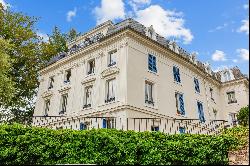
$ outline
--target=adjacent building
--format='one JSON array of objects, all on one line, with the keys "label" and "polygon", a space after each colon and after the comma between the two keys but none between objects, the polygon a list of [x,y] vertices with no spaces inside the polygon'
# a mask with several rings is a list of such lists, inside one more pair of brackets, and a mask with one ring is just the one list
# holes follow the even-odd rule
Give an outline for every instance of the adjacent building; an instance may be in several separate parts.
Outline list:
[{"label": "adjacent building", "polygon": [[249,96],[249,79],[236,67],[217,72],[212,71],[209,64],[198,61],[195,54],[188,53],[174,42],[166,39],[155,32],[153,26],[147,27],[132,19],[127,19],[116,24],[108,21],[98,26],[86,33],[67,43],[69,49],[68,53],[62,53],[52,58],[46,67],[40,71],[39,88],[33,121],[33,125],[54,128],[86,129],[91,128],[114,128],[126,130],[130,129],[142,131],[149,130],[158,130],[170,133],[177,132],[198,132],[197,126],[204,129],[199,131],[207,131],[223,124],[232,125],[236,123],[236,113],[244,106],[248,106]]}]

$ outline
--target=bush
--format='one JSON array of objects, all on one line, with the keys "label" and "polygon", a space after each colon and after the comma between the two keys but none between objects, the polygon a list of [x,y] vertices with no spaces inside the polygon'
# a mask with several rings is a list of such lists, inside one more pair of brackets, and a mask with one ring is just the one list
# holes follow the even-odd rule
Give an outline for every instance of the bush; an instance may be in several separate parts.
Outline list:
[{"label": "bush", "polygon": [[61,130],[54,130],[45,128],[29,127],[25,127],[18,124],[12,125],[0,125],[0,164],[103,164],[120,165],[131,164],[150,165],[154,164],[161,165],[174,165],[178,164],[185,165],[222,164],[228,164],[228,157],[227,159],[228,150],[238,144],[237,140],[227,134],[216,136],[183,134],[169,135],[159,132],[145,132],[123,131],[112,129],[105,129],[80,131],[67,129]]},{"label": "bush", "polygon": [[245,126],[245,127],[249,125],[249,107],[247,106],[242,108],[241,108],[238,114],[237,113],[237,118],[239,122],[240,125]]}]

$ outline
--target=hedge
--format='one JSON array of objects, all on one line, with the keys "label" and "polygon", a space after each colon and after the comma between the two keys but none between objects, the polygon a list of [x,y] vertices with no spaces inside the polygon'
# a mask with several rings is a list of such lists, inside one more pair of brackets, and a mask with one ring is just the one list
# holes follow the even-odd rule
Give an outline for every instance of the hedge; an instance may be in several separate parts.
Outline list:
[{"label": "hedge", "polygon": [[133,164],[150,165],[154,164],[161,165],[193,165],[216,164],[228,164],[227,154],[229,149],[237,144],[237,140],[233,137],[225,135],[216,136],[188,134],[182,134],[170,135],[159,132],[145,132],[123,131],[112,129],[102,129],[82,130],[80,131],[67,129],[55,130],[45,128],[27,127],[18,124],[8,125],[4,124],[0,126],[0,164],[101,164],[118,165]]}]

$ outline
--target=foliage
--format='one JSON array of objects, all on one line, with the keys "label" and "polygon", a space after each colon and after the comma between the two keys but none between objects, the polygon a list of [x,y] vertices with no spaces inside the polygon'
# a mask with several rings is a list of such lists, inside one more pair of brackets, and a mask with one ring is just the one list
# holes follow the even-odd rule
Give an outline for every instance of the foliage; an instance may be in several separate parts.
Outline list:
[{"label": "foliage", "polygon": [[[37,30],[35,26],[38,20],[37,18],[31,17],[23,14],[10,11],[9,8],[5,9],[0,4],[0,65],[0,117],[0,123],[3,119],[9,122],[16,122],[26,124],[30,123],[34,108],[34,99],[36,95],[38,87],[38,71],[45,66],[48,61],[55,55],[63,51],[67,51],[66,42],[67,38],[73,38],[78,35],[75,30],[71,30],[68,35],[61,33],[60,28],[55,27],[50,37],[48,42],[44,42],[37,34]],[[1,118],[5,116],[8,118]]]},{"label": "foliage", "polygon": [[227,135],[211,136],[213,135],[197,135],[185,134],[169,135],[159,132],[146,132],[124,131],[111,129],[87,130],[80,131],[67,129],[61,130],[54,130],[45,128],[27,127],[16,124],[12,125],[0,125],[0,164],[81,164],[99,164],[122,165],[129,164],[152,165],[193,165],[216,164],[228,164],[227,151],[238,143],[236,139]]},{"label": "foliage", "polygon": [[233,137],[238,140],[238,143],[236,147],[232,147],[232,148],[237,149],[239,149],[245,146],[247,143],[249,139],[249,129],[248,127],[240,126],[236,126],[238,127],[229,128],[225,130],[224,130],[223,134],[229,136],[229,137]]},{"label": "foliage", "polygon": [[249,107],[247,106],[242,108],[241,108],[238,114],[237,113],[237,118],[239,122],[240,125],[245,126],[245,127],[249,125]]}]

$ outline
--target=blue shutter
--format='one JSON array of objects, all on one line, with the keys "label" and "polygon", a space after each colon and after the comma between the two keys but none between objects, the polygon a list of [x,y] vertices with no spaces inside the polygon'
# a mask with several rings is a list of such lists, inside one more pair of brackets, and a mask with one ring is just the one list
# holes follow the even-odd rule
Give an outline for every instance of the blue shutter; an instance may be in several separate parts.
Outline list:
[{"label": "blue shutter", "polygon": [[176,68],[177,67],[173,66],[173,70],[174,80],[177,81],[176,73],[177,71],[176,72]]},{"label": "blue shutter", "polygon": [[179,94],[180,110],[181,115],[185,115],[184,103],[183,96],[182,94]]},{"label": "blue shutter", "polygon": [[201,122],[205,122],[204,114],[203,109],[202,103],[198,102],[197,103],[199,115],[199,119]]},{"label": "blue shutter", "polygon": [[156,62],[156,58],[157,57],[153,56],[153,71],[156,72],[157,72]]},{"label": "blue shutter", "polygon": [[153,58],[151,54],[149,54],[148,57],[148,69],[151,71],[153,71]]},{"label": "blue shutter", "polygon": [[185,132],[185,128],[183,127],[179,127],[179,130],[180,134],[184,134]]},{"label": "blue shutter", "polygon": [[81,121],[80,126],[80,130],[84,130],[84,125]]},{"label": "blue shutter", "polygon": [[180,83],[181,82],[180,77],[179,68],[177,68],[177,74],[176,72],[177,77],[177,81]]},{"label": "blue shutter", "polygon": [[103,128],[106,128],[106,119],[103,119]]},{"label": "blue shutter", "polygon": [[195,88],[196,92],[200,92],[199,86],[199,82],[198,79],[194,78],[194,80]]}]

